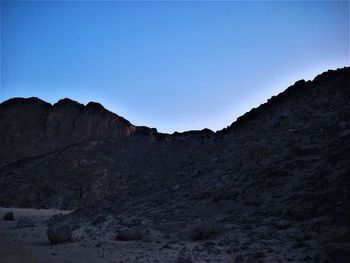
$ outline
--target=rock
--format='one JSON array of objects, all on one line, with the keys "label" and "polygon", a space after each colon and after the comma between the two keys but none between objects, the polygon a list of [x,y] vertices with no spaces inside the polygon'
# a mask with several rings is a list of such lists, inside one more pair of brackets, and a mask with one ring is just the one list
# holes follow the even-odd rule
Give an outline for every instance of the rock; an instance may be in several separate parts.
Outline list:
[{"label": "rock", "polygon": [[236,199],[240,194],[239,192],[234,190],[229,190],[231,191],[227,191],[220,193],[215,194],[212,198],[212,201],[216,203],[222,200],[229,200]]},{"label": "rock", "polygon": [[23,218],[19,219],[17,223],[16,228],[22,228],[33,227],[35,226],[35,222],[30,218],[24,217],[26,218]]},{"label": "rock", "polygon": [[173,186],[172,189],[174,191],[178,191],[181,187],[181,186],[177,184]]},{"label": "rock", "polygon": [[294,220],[304,220],[309,219],[315,216],[315,213],[313,208],[313,204],[310,202],[308,203],[304,203],[293,206],[289,206],[288,208],[285,208],[285,212],[284,213],[286,217],[291,219]]},{"label": "rock", "polygon": [[193,262],[191,257],[178,257],[176,261],[174,262],[177,263],[191,263]]},{"label": "rock", "polygon": [[234,259],[234,262],[237,263],[243,263],[245,261],[243,256],[241,255],[236,255]]},{"label": "rock", "polygon": [[194,226],[190,233],[190,239],[193,241],[201,240],[210,238],[214,237],[219,233],[221,229],[220,230],[221,227],[213,223],[201,223]]},{"label": "rock", "polygon": [[178,232],[183,229],[186,225],[186,223],[178,222],[174,221],[176,222],[170,222],[160,223],[154,226],[154,228],[167,234]]},{"label": "rock", "polygon": [[104,215],[98,215],[95,219],[93,223],[95,225],[101,224],[105,222],[106,220],[106,216]]},{"label": "rock", "polygon": [[59,226],[50,226],[47,231],[47,235],[49,240],[52,244],[56,244],[69,242],[72,241],[72,230],[70,226],[66,225],[63,225]]},{"label": "rock", "polygon": [[136,226],[140,226],[142,222],[141,219],[134,217],[130,217],[122,216],[120,217],[119,218],[119,222],[123,225],[130,227]]},{"label": "rock", "polygon": [[279,228],[280,229],[284,229],[290,227],[291,224],[289,220],[282,219],[284,220],[280,220],[275,223],[275,227]]},{"label": "rock", "polygon": [[303,259],[304,262],[308,262],[308,261],[312,260],[312,257],[308,255],[305,255]]},{"label": "rock", "polygon": [[84,238],[85,231],[84,227],[80,227],[82,228],[76,230],[72,229],[72,239],[73,243],[74,241],[78,241],[84,239],[85,237]]},{"label": "rock", "polygon": [[247,240],[241,244],[240,249],[244,249],[242,250],[246,249],[249,249],[252,244],[250,240]]},{"label": "rock", "polygon": [[306,248],[310,246],[311,245],[307,243],[302,241],[297,241],[293,244],[292,249],[295,249]]},{"label": "rock", "polygon": [[159,250],[168,249],[172,249],[172,246],[168,244],[164,244]]},{"label": "rock", "polygon": [[71,220],[69,221],[68,221],[64,224],[68,226],[72,229],[72,231],[79,229],[80,227],[79,223],[75,220]]},{"label": "rock", "polygon": [[143,238],[147,233],[148,231],[142,228],[138,227],[130,227],[132,228],[127,228],[123,230],[118,231],[117,234],[116,238],[117,240],[126,241],[138,240]]},{"label": "rock", "polygon": [[252,161],[257,162],[264,158],[266,155],[267,150],[265,146],[263,144],[256,142],[249,142],[245,145],[247,148],[247,158]]},{"label": "rock", "polygon": [[348,126],[349,128],[349,123],[346,121],[340,121],[338,124],[338,126],[340,130],[345,130]]},{"label": "rock", "polygon": [[327,247],[326,252],[330,259],[337,263],[349,263],[350,261],[350,243],[331,243],[327,245]]},{"label": "rock", "polygon": [[326,254],[322,253],[318,254],[316,254],[313,258],[313,262],[318,263],[334,263]]},{"label": "rock", "polygon": [[248,256],[246,260],[246,263],[264,263],[265,261],[264,262],[265,254],[262,252],[258,252],[254,253]]},{"label": "rock", "polygon": [[14,217],[13,212],[7,212],[3,217],[4,220],[7,221],[13,221],[14,219]]},{"label": "rock", "polygon": [[213,242],[205,242],[204,245],[206,247],[215,247],[216,244]]},{"label": "rock", "polygon": [[321,234],[321,236],[325,241],[332,242],[346,242],[350,240],[350,229],[349,227],[345,227],[337,226],[339,227],[333,226],[335,227],[327,227],[327,231],[324,231],[324,234]]}]

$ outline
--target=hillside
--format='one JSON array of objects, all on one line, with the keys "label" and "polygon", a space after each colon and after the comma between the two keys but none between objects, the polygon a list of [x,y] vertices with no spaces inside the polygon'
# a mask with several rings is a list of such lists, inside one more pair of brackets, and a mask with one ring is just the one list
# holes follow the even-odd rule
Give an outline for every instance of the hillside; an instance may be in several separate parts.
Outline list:
[{"label": "hillside", "polygon": [[[72,224],[76,231],[80,231],[91,237],[101,235],[113,240],[121,230],[126,235],[137,232],[134,239],[140,242],[144,259],[157,259],[156,254],[142,250],[149,242],[168,247],[156,253],[169,253],[169,262],[173,262],[178,256],[191,257],[192,262],[205,262],[214,258],[221,262],[349,262],[350,253],[350,67],[322,73],[312,81],[299,81],[280,94],[242,116],[225,129],[215,133],[208,130],[169,134],[160,134],[154,129],[134,126],[128,121],[104,109],[100,104],[90,103],[85,106],[66,98],[52,105],[35,98],[25,99],[12,99],[0,104],[0,206],[74,208],[75,213],[51,221]],[[131,250],[136,249],[132,242],[129,255],[132,259]]]}]

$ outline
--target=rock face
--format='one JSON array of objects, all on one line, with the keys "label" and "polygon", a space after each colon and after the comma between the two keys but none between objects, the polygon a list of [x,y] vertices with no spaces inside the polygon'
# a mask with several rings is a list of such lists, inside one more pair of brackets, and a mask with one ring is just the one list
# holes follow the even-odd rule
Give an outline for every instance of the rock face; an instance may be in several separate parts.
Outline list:
[{"label": "rock face", "polygon": [[[106,110],[99,104],[91,102],[85,106],[69,99],[63,99],[52,105],[37,98],[21,99],[23,98],[14,98],[0,104],[0,161],[4,164],[26,158],[48,153],[53,151],[58,150],[73,144],[94,139],[117,139],[129,136],[137,131],[137,128],[124,119]],[[151,128],[145,131],[150,132]]]},{"label": "rock face", "polygon": [[[142,136],[151,139],[155,137],[167,137],[167,135],[158,133],[156,129],[133,125],[128,121],[121,117],[107,110],[99,103],[91,102],[84,106],[84,105],[66,98],[59,101],[53,105],[34,97],[29,99],[19,98],[14,98],[0,104],[0,166],[8,164],[26,158],[49,154],[49,153],[62,150],[75,144],[95,140],[109,140],[118,141],[133,136]],[[202,131],[191,131],[183,133],[175,133],[173,137],[189,138],[195,136],[209,136],[214,133],[207,128]]]},{"label": "rock face", "polygon": [[[36,99],[15,99],[2,103],[0,107],[1,154],[0,179],[0,206],[81,208],[61,220],[89,222],[95,227],[108,230],[120,240],[169,240],[173,242],[193,242],[191,256],[199,262],[204,262],[203,251],[214,254],[222,262],[320,262],[324,259],[339,263],[339,255],[347,255],[350,241],[350,158],[350,67],[322,73],[312,81],[299,81],[280,94],[242,116],[230,126],[216,133],[207,130],[166,135],[145,127],[137,127],[93,103],[86,106],[67,100],[51,105]],[[108,219],[95,222],[98,215],[109,215]],[[181,250],[180,257],[188,257],[185,252]],[[165,249],[172,249],[168,243]],[[219,232],[215,226],[221,226]],[[144,229],[150,230],[146,235]]]}]

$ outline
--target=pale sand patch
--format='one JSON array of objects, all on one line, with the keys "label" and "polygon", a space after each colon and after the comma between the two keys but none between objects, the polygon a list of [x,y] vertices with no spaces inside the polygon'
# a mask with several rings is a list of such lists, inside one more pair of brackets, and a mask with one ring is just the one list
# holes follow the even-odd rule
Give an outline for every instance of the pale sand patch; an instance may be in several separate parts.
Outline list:
[{"label": "pale sand patch", "polygon": [[15,217],[49,217],[54,215],[63,214],[61,215],[68,214],[73,211],[71,210],[67,210],[47,209],[42,209],[22,208],[6,208],[0,207],[0,211],[1,217],[6,213],[11,211],[13,212]]}]

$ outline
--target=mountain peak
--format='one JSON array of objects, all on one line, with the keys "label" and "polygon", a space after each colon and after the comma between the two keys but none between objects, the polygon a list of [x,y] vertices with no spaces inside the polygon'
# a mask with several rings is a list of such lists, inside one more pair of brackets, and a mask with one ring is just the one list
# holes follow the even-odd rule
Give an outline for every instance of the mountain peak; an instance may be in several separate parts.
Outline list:
[{"label": "mountain peak", "polygon": [[51,106],[51,104],[37,97],[21,98],[23,97],[14,97],[0,103],[0,107],[10,107],[15,106],[21,104],[27,104],[40,105]]},{"label": "mountain peak", "polygon": [[86,108],[94,110],[101,111],[106,110],[102,104],[95,102],[91,102],[93,101],[89,102],[90,103],[86,104]]},{"label": "mountain peak", "polygon": [[54,104],[54,106],[59,107],[83,107],[84,105],[80,103],[69,98],[63,98],[65,99],[61,99]]}]

